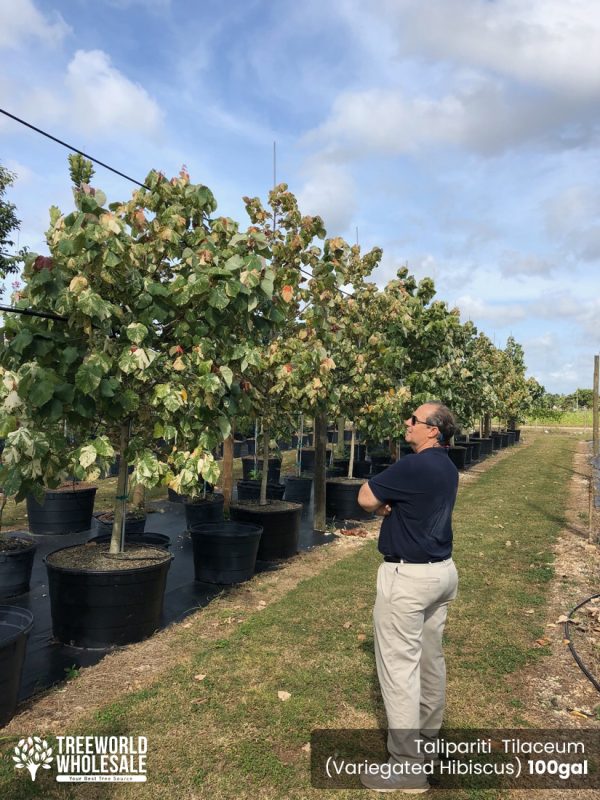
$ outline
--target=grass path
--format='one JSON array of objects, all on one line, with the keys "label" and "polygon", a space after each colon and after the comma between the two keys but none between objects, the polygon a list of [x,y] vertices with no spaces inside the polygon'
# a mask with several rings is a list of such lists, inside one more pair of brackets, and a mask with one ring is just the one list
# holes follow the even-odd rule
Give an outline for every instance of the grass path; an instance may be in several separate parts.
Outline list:
[{"label": "grass path", "polygon": [[[372,541],[313,577],[309,577],[263,610],[237,611],[224,634],[205,638],[180,638],[179,644],[187,648],[186,659],[152,684],[94,712],[69,733],[147,735],[149,740],[148,785],[56,785],[46,773],[34,784],[12,768],[8,746],[3,748],[0,770],[0,795],[17,800],[33,797],[113,798],[262,799],[356,798],[372,796],[366,792],[311,789],[307,747],[312,729],[320,727],[378,727],[384,720],[374,669],[371,617],[376,572],[380,558]],[[564,471],[570,467],[576,439],[569,435],[529,434],[530,446],[520,448],[461,489],[455,515],[455,558],[460,574],[459,596],[451,609],[447,628],[448,700],[447,727],[526,727],[526,714],[514,678],[520,669],[548,656],[548,650],[535,642],[543,634],[543,614],[548,585],[553,576],[551,546],[562,526],[568,482]],[[436,797],[497,797],[498,793],[456,792]],[[280,690],[290,693],[287,701],[279,699]]]}]

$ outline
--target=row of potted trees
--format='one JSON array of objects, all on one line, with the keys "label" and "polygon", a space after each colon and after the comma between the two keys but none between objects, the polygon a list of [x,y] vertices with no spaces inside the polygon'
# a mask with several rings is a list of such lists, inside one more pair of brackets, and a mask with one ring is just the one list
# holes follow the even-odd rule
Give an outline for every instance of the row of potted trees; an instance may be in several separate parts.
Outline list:
[{"label": "row of potted trees", "polygon": [[[269,468],[261,470],[258,499],[232,502],[233,430],[261,423],[255,440],[258,460],[269,465],[271,440],[290,438],[300,412],[314,419],[314,526],[322,530],[334,490],[326,492],[327,420],[338,419],[338,447],[343,447],[345,420],[350,421],[350,452],[346,476],[338,478],[340,494],[355,498],[359,487],[354,476],[356,423],[370,440],[388,441],[392,458],[410,405],[439,394],[455,405],[465,423],[504,410],[517,414],[496,384],[494,369],[503,369],[502,392],[515,381],[521,391],[519,411],[524,412],[523,366],[515,344],[509,352],[491,350],[496,366],[479,366],[479,353],[492,344],[438,300],[430,279],[417,283],[404,267],[383,291],[368,280],[382,257],[377,247],[365,255],[339,238],[326,239],[321,218],[301,215],[296,200],[283,184],[271,191],[267,209],[255,198],[244,198],[251,223],[244,230],[231,218],[215,216],[216,202],[208,187],[192,183],[186,169],[170,180],[153,170],[129,201],[108,203],[103,193],[91,186],[92,166],[79,156],[70,157],[75,209],[65,215],[53,206],[47,236],[49,256],[29,254],[25,260],[22,291],[14,298],[17,309],[37,311],[41,316],[18,314],[5,317],[0,354],[0,438],[5,440],[0,476],[4,494],[29,501],[32,521],[46,490],[62,488],[65,495],[73,491],[72,481],[93,484],[120,456],[109,543],[65,548],[47,558],[52,604],[74,620],[82,608],[93,609],[73,635],[56,624],[57,636],[85,642],[93,615],[102,617],[110,604],[119,606],[121,619],[114,624],[116,644],[152,631],[149,609],[159,609],[171,555],[159,547],[126,545],[127,504],[133,489],[133,506],[143,506],[143,490],[161,484],[199,508],[220,505],[206,488],[220,481],[232,523],[276,531],[279,540],[265,556],[295,552],[301,506],[285,500],[269,500]],[[213,453],[223,442],[223,460],[220,466]],[[79,498],[94,488],[78,487]],[[137,603],[141,581],[145,600]]]}]

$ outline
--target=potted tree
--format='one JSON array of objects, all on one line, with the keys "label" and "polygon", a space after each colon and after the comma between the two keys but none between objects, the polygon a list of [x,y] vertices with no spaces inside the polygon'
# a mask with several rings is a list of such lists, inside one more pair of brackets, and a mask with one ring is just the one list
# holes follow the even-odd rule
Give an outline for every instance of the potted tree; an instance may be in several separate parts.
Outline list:
[{"label": "potted tree", "polygon": [[[262,312],[271,308],[272,297],[260,256],[261,243],[252,234],[240,235],[237,224],[225,218],[210,218],[217,205],[208,187],[191,184],[185,169],[171,181],[152,171],[130,201],[106,206],[106,196],[89,186],[90,165],[72,159],[75,210],[66,216],[53,207],[47,239],[51,256],[28,256],[24,273],[25,286],[20,303],[60,316],[61,320],[17,316],[6,321],[0,363],[9,372],[12,385],[2,409],[9,430],[0,478],[7,492],[19,499],[61,482],[67,473],[93,481],[119,451],[120,463],[110,545],[70,547],[47,556],[54,633],[61,641],[97,647],[138,641],[158,628],[170,555],[159,548],[125,546],[122,534],[129,489],[128,465],[133,465],[131,483],[151,487],[166,482],[179,493],[199,493],[199,478],[215,483],[219,472],[210,450],[229,433],[228,408],[239,389],[233,386],[233,367],[246,359],[246,347],[240,343],[240,330],[267,329],[270,324]],[[258,308],[256,317],[249,316],[249,309]],[[157,443],[167,442],[166,453]]]}]

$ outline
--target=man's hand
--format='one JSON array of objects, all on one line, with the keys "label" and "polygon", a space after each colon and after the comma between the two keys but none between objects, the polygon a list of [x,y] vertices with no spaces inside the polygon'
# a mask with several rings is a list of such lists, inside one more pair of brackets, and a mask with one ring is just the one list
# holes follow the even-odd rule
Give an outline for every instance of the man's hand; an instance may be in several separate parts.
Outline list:
[{"label": "man's hand", "polygon": [[383,504],[377,508],[374,512],[376,516],[380,516],[385,517],[389,516],[392,510],[391,506],[387,504]]}]

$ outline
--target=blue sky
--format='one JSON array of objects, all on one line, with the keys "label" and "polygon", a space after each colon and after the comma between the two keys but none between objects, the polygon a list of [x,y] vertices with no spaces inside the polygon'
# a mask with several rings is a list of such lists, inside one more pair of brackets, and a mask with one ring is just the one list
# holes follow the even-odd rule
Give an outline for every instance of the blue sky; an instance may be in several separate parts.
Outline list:
[{"label": "blue sky", "polygon": [[[432,276],[440,296],[502,346],[511,333],[524,345],[529,372],[552,392],[590,386],[600,318],[600,6],[593,0],[370,0],[241,1],[185,0],[0,0],[0,106],[141,180],[152,167],[172,176],[186,163],[193,180],[206,183],[216,194],[220,212],[244,220],[242,195],[266,197],[273,178],[272,141],[277,141],[278,175],[298,195],[302,211],[322,214],[329,234],[355,239],[357,227],[362,247],[382,246],[385,258],[374,278],[383,286],[405,262],[418,277]],[[19,241],[42,253],[50,204],[69,210],[71,201],[65,150],[0,115],[0,161],[20,176],[9,194],[23,222]],[[128,198],[133,186],[98,167],[94,181],[113,200]]]}]

